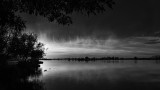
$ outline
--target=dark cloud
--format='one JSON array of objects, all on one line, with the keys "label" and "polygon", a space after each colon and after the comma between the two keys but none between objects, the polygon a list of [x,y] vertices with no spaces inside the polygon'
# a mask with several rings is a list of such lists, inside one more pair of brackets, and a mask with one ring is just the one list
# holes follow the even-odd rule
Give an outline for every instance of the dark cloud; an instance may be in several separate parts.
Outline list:
[{"label": "dark cloud", "polygon": [[160,40],[158,39],[154,39],[150,40],[144,44],[156,44],[160,43]]}]

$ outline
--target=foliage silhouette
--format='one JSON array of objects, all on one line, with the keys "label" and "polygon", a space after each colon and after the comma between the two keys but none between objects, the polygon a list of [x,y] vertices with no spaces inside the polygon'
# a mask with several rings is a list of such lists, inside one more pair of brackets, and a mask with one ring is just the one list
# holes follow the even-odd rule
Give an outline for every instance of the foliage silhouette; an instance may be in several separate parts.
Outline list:
[{"label": "foliage silhouette", "polygon": [[59,24],[63,24],[63,25],[72,23],[71,17],[69,15],[74,12],[78,12],[90,14],[94,14],[99,13],[105,11],[105,6],[107,6],[111,8],[114,3],[113,0],[37,0],[39,1],[35,0],[1,0],[0,3],[1,12],[4,11],[9,11],[9,13],[6,12],[8,16],[9,15],[14,16],[13,13],[14,12],[18,12],[22,13],[22,12],[31,14],[43,16],[47,18],[48,18],[49,21],[55,21],[59,23]]},{"label": "foliage silhouette", "polygon": [[21,34],[17,36],[12,37],[10,43],[9,41],[8,49],[9,50],[7,50],[10,55],[10,57],[12,57],[17,58],[17,59],[26,61],[27,60],[30,58],[31,59],[37,59],[42,58],[44,54],[44,50],[43,46],[44,46],[43,44],[37,41],[37,35],[32,33],[25,33]]}]

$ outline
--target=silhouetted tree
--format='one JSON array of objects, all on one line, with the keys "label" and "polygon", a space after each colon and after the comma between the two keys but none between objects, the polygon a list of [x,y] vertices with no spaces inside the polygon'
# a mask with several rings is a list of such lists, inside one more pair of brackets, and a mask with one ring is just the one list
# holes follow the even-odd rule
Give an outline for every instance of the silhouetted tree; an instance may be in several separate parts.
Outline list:
[{"label": "silhouetted tree", "polygon": [[31,59],[36,59],[43,58],[44,54],[44,47],[43,49],[44,44],[39,42],[40,43],[37,43],[34,49],[33,51],[32,49],[31,55]]},{"label": "silhouetted tree", "polygon": [[11,57],[18,58],[16,59],[27,61],[25,60],[32,59],[38,59],[43,57],[44,53],[44,51],[43,44],[37,41],[37,35],[32,33],[25,33],[21,34],[18,36],[13,37],[11,41],[9,43],[8,48],[7,50]]},{"label": "silhouetted tree", "polygon": [[[8,60],[8,55],[7,51],[9,40],[10,42],[10,37],[14,36],[12,35],[17,35],[22,32],[25,28],[25,24],[23,20],[19,16],[15,15],[15,12],[11,9],[13,9],[11,5],[10,7],[10,3],[3,3],[6,1],[2,0],[0,2],[0,44],[1,42],[0,47],[0,64],[3,65],[6,61],[7,58]],[[8,1],[10,0],[5,0]]]},{"label": "silhouetted tree", "polygon": [[105,6],[109,6],[111,8],[114,3],[113,0],[37,0],[39,1],[35,0],[1,0],[0,3],[0,12],[4,13],[0,16],[1,17],[6,17],[7,19],[3,21],[6,22],[8,18],[8,17],[5,16],[8,15],[13,17],[15,16],[14,12],[17,12],[22,13],[22,12],[31,14],[43,16],[47,18],[48,18],[49,21],[55,21],[61,24],[67,24],[72,23],[72,21],[70,15],[71,13],[76,12],[87,13],[88,15],[90,14],[94,14],[99,13],[105,11]]}]

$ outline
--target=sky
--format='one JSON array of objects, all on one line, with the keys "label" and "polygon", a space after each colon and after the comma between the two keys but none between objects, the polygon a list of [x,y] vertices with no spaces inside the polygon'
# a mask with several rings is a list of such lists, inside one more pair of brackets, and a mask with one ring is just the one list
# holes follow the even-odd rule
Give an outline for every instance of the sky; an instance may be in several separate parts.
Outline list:
[{"label": "sky", "polygon": [[47,48],[45,58],[53,58],[76,57],[83,57],[87,56],[92,57],[104,57],[108,56],[131,57],[137,56],[142,57],[148,57],[156,55],[159,55],[160,51],[160,4],[159,6],[160,0],[114,0],[116,4],[113,7],[113,9],[107,8],[105,12],[100,14],[87,16],[88,15],[83,15],[79,13],[72,13],[71,17],[73,21],[73,24],[67,26],[60,25],[54,22],[49,22],[45,17],[36,16],[25,14],[20,14],[26,22],[26,26],[27,26],[26,30],[29,32],[35,32],[40,36],[38,37],[39,41],[45,44],[45,48]]}]

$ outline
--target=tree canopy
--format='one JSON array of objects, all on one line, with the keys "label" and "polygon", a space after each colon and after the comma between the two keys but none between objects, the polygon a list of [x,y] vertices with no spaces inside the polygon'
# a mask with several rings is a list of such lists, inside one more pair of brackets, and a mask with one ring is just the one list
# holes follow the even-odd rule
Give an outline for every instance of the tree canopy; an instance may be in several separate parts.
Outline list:
[{"label": "tree canopy", "polygon": [[43,57],[44,55],[44,47],[42,46],[45,46],[41,43],[37,41],[37,35],[32,33],[25,33],[21,34],[19,36],[15,36],[11,38],[10,42],[8,44],[7,53],[10,55],[7,55],[15,58],[16,58],[20,60],[22,60],[26,61],[28,59],[38,59]]},{"label": "tree canopy", "polygon": [[[74,12],[87,13],[88,15],[90,14],[94,14],[99,13],[105,11],[105,6],[107,6],[111,8],[114,3],[113,0],[1,0],[0,3],[0,12],[4,13],[0,16],[0,18],[6,15],[13,16],[14,18],[15,14],[13,12],[25,13],[37,15],[43,16],[47,18],[48,18],[49,21],[55,21],[60,24],[64,24],[63,25],[72,23],[71,17],[69,15]],[[6,19],[5,21],[7,21]]]}]

